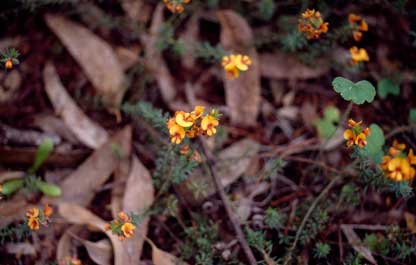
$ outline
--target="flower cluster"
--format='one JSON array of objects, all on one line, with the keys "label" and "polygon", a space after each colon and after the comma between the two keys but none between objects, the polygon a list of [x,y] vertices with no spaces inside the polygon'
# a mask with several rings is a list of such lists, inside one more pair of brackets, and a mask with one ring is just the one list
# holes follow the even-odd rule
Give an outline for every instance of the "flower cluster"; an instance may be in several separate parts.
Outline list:
[{"label": "flower cluster", "polygon": [[4,65],[5,69],[12,69],[14,65],[18,65],[19,63],[19,62],[18,58],[20,54],[16,49],[12,48],[8,48],[5,52],[0,53],[0,62]]},{"label": "flower cluster", "polygon": [[348,19],[350,26],[352,30],[352,34],[355,41],[360,41],[363,35],[363,32],[367,32],[368,30],[368,25],[365,20],[358,15],[351,13],[350,15],[349,13]]},{"label": "flower cluster", "polygon": [[191,0],[163,0],[164,3],[167,8],[173,13],[182,13],[184,10],[184,4],[186,4],[190,3]]},{"label": "flower cluster", "polygon": [[348,123],[348,127],[351,129],[346,129],[344,132],[344,139],[347,141],[346,144],[348,148],[353,147],[351,146],[355,145],[359,147],[362,148],[367,144],[366,137],[370,135],[371,132],[369,127],[365,128],[361,127],[362,121],[357,122],[349,118]]},{"label": "flower cluster", "polygon": [[249,56],[240,54],[232,54],[228,56],[223,56],[222,61],[222,65],[226,73],[226,77],[230,80],[232,80],[238,77],[239,77],[240,71],[247,71],[252,62]]},{"label": "flower cluster", "polygon": [[185,137],[193,138],[199,135],[206,135],[211,136],[216,133],[216,128],[219,124],[218,118],[219,114],[217,110],[212,110],[211,113],[204,115],[205,107],[201,106],[196,106],[192,112],[177,111],[174,117],[170,118],[167,122],[167,126],[171,138],[171,142],[175,144],[180,144]]},{"label": "flower cluster", "polygon": [[202,162],[202,158],[199,152],[195,149],[196,150],[191,150],[189,146],[190,145],[185,145],[181,147],[180,151],[179,151],[181,155],[183,155],[187,157],[189,161],[194,161],[198,163],[200,163]]},{"label": "flower cluster", "polygon": [[113,234],[117,235],[119,240],[122,241],[133,236],[136,228],[135,222],[132,220],[132,216],[127,215],[125,212],[122,211],[118,213],[118,219],[114,220],[108,224],[106,224],[105,228],[106,232],[111,230]]},{"label": "flower cluster", "polygon": [[351,64],[355,65],[361,62],[367,62],[369,61],[369,57],[367,51],[363,48],[358,48],[355,46],[354,46],[350,48],[351,62]]},{"label": "flower cluster", "polygon": [[44,207],[43,211],[42,211],[38,208],[32,208],[26,211],[27,223],[28,227],[32,230],[39,230],[41,224],[45,226],[46,226],[50,223],[50,219],[48,218],[53,214],[53,210],[47,203]]},{"label": "flower cluster", "polygon": [[80,261],[78,258],[72,257],[66,256],[68,257],[66,257],[59,261],[59,265],[82,265],[81,259]]},{"label": "flower cluster", "polygon": [[318,39],[322,33],[326,33],[328,30],[328,22],[324,22],[319,11],[317,11],[308,9],[303,13],[302,13],[301,17],[298,21],[298,31],[304,33],[306,38],[309,39]]},{"label": "flower cluster", "polygon": [[380,165],[386,177],[395,181],[412,180],[415,175],[415,168],[411,166],[416,164],[416,157],[414,154],[413,149],[410,148],[406,157],[405,151],[406,145],[398,142],[395,140],[392,145],[389,149],[388,155],[383,156],[382,162]]}]

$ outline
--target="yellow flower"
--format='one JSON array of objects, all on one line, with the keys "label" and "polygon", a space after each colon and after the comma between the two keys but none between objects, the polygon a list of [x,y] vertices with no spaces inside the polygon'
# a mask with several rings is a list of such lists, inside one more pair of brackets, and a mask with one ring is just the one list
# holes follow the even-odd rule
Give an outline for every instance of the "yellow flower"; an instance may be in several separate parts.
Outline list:
[{"label": "yellow flower", "polygon": [[180,144],[183,139],[184,139],[185,135],[185,129],[180,126],[176,124],[169,129],[169,133],[171,137],[171,142],[175,144]]},{"label": "yellow flower", "polygon": [[350,129],[346,129],[348,130],[345,130],[343,135],[345,140],[347,141],[346,144],[348,148],[354,145],[355,141],[355,137],[356,139],[354,132]]},{"label": "yellow flower", "polygon": [[380,168],[381,166],[382,170],[386,172],[387,170],[388,172],[388,164],[391,160],[391,157],[387,155],[386,155],[382,157],[382,162],[380,164]]},{"label": "yellow flower", "polygon": [[416,157],[413,152],[413,149],[410,149],[408,153],[408,156],[407,157],[410,164],[415,165],[416,165]]},{"label": "yellow flower", "polygon": [[27,209],[26,216],[29,218],[35,218],[39,217],[39,209],[37,208],[32,208],[28,210]]},{"label": "yellow flower", "polygon": [[198,136],[200,130],[199,129],[197,126],[193,126],[190,130],[186,131],[186,136],[190,138],[196,138],[194,137]]},{"label": "yellow flower", "polygon": [[393,180],[395,181],[410,180],[414,178],[415,172],[414,168],[411,167],[407,159],[402,157],[396,157],[394,158],[388,162],[387,168],[389,172],[387,176]]},{"label": "yellow flower", "polygon": [[33,230],[39,230],[40,226],[40,225],[39,221],[37,217],[30,217],[28,220],[27,224],[30,229]]},{"label": "yellow flower", "polygon": [[236,54],[232,54],[229,56],[224,56],[222,59],[222,67],[223,65],[225,72],[226,70],[226,77],[231,80],[232,80],[238,77],[240,71],[247,71],[252,63],[250,57],[246,55]]},{"label": "yellow flower", "polygon": [[399,154],[404,150],[406,149],[406,145],[397,141],[398,140],[394,140],[392,145],[389,149],[389,153],[391,156],[395,156]]},{"label": "yellow flower", "polygon": [[121,229],[125,237],[128,238],[132,237],[136,228],[136,226],[129,222],[126,222],[126,223],[122,225]]},{"label": "yellow flower", "polygon": [[355,41],[360,41],[363,35],[363,32],[367,32],[368,30],[368,26],[367,22],[358,15],[351,13],[348,18],[349,23],[352,29],[352,34]]},{"label": "yellow flower", "polygon": [[368,61],[370,60],[367,51],[363,48],[358,48],[355,46],[350,48],[351,59],[351,63],[354,64],[356,64],[360,62]]},{"label": "yellow flower", "polygon": [[131,218],[124,212],[122,211],[118,213],[118,217],[124,222],[130,222],[131,220]]},{"label": "yellow flower", "polygon": [[176,123],[175,118],[170,118],[169,120],[168,118],[167,125],[168,130],[169,129],[175,125],[176,125]]},{"label": "yellow flower", "polygon": [[182,127],[186,128],[192,126],[194,122],[193,118],[192,118],[191,114],[183,111],[177,111],[175,114],[175,120],[176,124],[177,124]]},{"label": "yellow flower", "polygon": [[47,204],[45,204],[43,212],[44,216],[47,217],[51,216],[53,212],[53,208],[51,207]]},{"label": "yellow flower", "polygon": [[5,62],[5,68],[8,69],[12,69],[13,67],[13,63],[11,59],[7,59]]},{"label": "yellow flower", "polygon": [[214,117],[210,115],[207,115],[202,119],[201,124],[201,129],[209,136],[211,136],[215,134],[216,133],[216,129],[215,127],[219,125],[219,121]]},{"label": "yellow flower", "polygon": [[357,145],[361,148],[363,148],[367,143],[366,139],[366,135],[363,133],[359,133],[355,139],[355,144]]},{"label": "yellow flower", "polygon": [[304,33],[306,38],[309,39],[318,39],[322,33],[326,33],[328,30],[328,22],[324,22],[319,11],[315,11],[314,9],[310,10],[308,9],[303,13],[302,13],[301,17],[298,21],[298,31]]},{"label": "yellow flower", "polygon": [[194,111],[191,112],[191,116],[193,120],[199,119],[203,114],[205,110],[205,107],[203,106],[195,106]]}]

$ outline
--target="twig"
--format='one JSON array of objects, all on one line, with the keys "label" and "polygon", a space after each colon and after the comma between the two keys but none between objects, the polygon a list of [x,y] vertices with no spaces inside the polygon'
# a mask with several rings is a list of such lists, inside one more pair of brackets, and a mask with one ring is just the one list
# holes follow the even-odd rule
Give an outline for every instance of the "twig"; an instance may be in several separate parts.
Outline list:
[{"label": "twig", "polygon": [[241,225],[235,215],[230,206],[222,184],[216,172],[213,170],[215,162],[214,158],[212,154],[209,150],[204,139],[200,138],[201,146],[202,146],[202,150],[207,159],[207,164],[209,172],[215,185],[215,187],[222,201],[227,214],[232,224],[236,234],[238,240],[248,260],[250,265],[256,265],[257,263],[255,258],[246,240],[243,232],[241,228]]},{"label": "twig", "polygon": [[331,180],[331,181],[320,194],[313,202],[311,206],[308,210],[301,223],[297,231],[295,239],[292,245],[289,249],[287,254],[285,258],[284,265],[289,265],[292,257],[292,253],[296,246],[304,227],[305,226],[307,221],[318,204],[321,199],[327,194],[332,187],[332,186],[342,177],[338,176]]},{"label": "twig", "polygon": [[385,138],[388,139],[392,137],[397,134],[406,132],[414,130],[416,130],[416,125],[414,124],[410,124],[412,125],[405,126],[401,126],[396,128],[389,133],[387,134]]}]

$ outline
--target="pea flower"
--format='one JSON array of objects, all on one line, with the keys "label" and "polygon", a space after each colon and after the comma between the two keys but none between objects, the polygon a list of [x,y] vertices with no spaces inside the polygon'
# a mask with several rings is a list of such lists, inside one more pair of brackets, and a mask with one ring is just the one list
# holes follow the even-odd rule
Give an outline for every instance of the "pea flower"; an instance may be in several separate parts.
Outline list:
[{"label": "pea flower", "polygon": [[182,13],[184,10],[184,4],[186,4],[190,3],[191,0],[163,0],[164,3],[166,7],[167,8],[173,13]]},{"label": "pea flower", "polygon": [[73,257],[66,256],[66,257],[59,261],[59,265],[82,265],[82,264],[81,260],[77,259],[79,258]]},{"label": "pea flower", "polygon": [[12,59],[7,59],[5,62],[5,68],[8,69],[12,69],[13,67],[13,63]]},{"label": "pea flower", "polygon": [[223,56],[222,61],[222,65],[226,73],[226,75],[227,79],[232,80],[240,76],[240,71],[247,71],[252,63],[252,62],[249,56],[240,54],[232,54],[228,56]]},{"label": "pea flower", "polygon": [[360,16],[353,13],[351,13],[350,15],[349,13],[348,19],[350,26],[352,30],[352,34],[355,41],[359,42],[361,39],[363,35],[363,32],[367,32],[368,30],[368,25],[366,21]]},{"label": "pea flower", "polygon": [[35,207],[36,208],[31,208],[27,210],[26,215],[27,219],[26,222],[28,227],[32,230],[39,230],[40,228],[40,224],[41,224],[47,227],[50,222],[49,217],[53,214],[53,210],[47,203],[44,207],[43,211],[40,211],[40,209]]},{"label": "pea flower", "polygon": [[393,145],[389,149],[388,155],[383,156],[380,166],[384,173],[386,177],[394,181],[412,180],[415,175],[415,168],[411,165],[416,165],[416,158],[413,152],[413,149],[410,148],[406,157],[405,151],[406,145],[395,140],[394,139]]},{"label": "pea flower", "polygon": [[217,110],[212,110],[210,114],[203,116],[205,111],[205,107],[201,106],[196,106],[192,112],[179,111],[175,112],[175,116],[167,120],[167,127],[169,131],[171,142],[174,144],[179,144],[187,137],[191,139],[200,135],[206,135],[211,136],[216,133],[216,128],[219,124],[218,118],[220,115]]},{"label": "pea flower", "polygon": [[355,65],[361,62],[367,62],[370,60],[367,51],[363,48],[357,48],[356,46],[352,46],[354,47],[351,47],[349,51],[350,51],[351,59],[351,64]]},{"label": "pea flower", "polygon": [[107,232],[111,230],[113,234],[117,235],[119,240],[122,241],[133,236],[136,228],[136,223],[133,219],[131,215],[128,215],[124,212],[122,211],[118,213],[117,219],[110,222],[110,223],[106,224],[104,228]]},{"label": "pea flower", "polygon": [[304,33],[305,37],[309,40],[312,39],[317,39],[319,38],[321,34],[328,32],[328,22],[324,22],[319,11],[318,11],[307,9],[301,16],[298,21],[298,31],[302,33]]},{"label": "pea flower", "polygon": [[366,137],[370,135],[371,132],[369,128],[362,128],[361,123],[362,125],[362,121],[357,122],[351,119],[350,118],[348,122],[348,127],[351,128],[345,130],[343,135],[346,142],[347,147],[349,148],[355,145],[359,147],[360,148],[362,148],[367,144]]}]

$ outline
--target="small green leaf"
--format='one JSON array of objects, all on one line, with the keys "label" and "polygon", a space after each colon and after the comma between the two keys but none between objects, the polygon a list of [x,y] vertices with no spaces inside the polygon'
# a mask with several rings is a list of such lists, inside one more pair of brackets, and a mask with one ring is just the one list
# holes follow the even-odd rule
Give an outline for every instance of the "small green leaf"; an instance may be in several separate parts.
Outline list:
[{"label": "small green leaf", "polygon": [[48,196],[56,197],[61,195],[61,190],[59,186],[45,182],[40,180],[36,180],[35,184],[38,189],[44,194]]},{"label": "small green leaf", "polygon": [[381,128],[376,124],[371,124],[370,127],[371,132],[369,136],[366,139],[367,141],[367,145],[363,148],[363,152],[368,156],[373,159],[374,163],[380,163],[383,155],[384,155],[382,148],[385,142],[385,139],[384,134]]},{"label": "small green leaf", "polygon": [[329,106],[325,108],[324,113],[324,119],[330,122],[339,122],[340,118],[340,113],[339,109],[333,106]]},{"label": "small green leaf", "polygon": [[47,138],[39,145],[37,151],[36,150],[35,160],[32,166],[29,170],[28,172],[31,174],[34,174],[49,156],[53,150],[54,145],[51,139]]},{"label": "small green leaf", "polygon": [[409,115],[409,123],[416,123],[416,108],[412,108],[411,110],[410,108]]},{"label": "small green leaf", "polygon": [[336,127],[332,122],[325,119],[316,119],[314,123],[315,126],[318,131],[319,136],[324,139],[328,139],[332,137],[334,135],[337,128]]},{"label": "small green leaf", "polygon": [[19,179],[15,179],[9,180],[5,182],[0,186],[2,186],[1,193],[5,195],[10,195],[22,187],[24,183],[24,180],[20,178]]},{"label": "small green leaf", "polygon": [[400,92],[400,87],[397,83],[392,81],[392,80],[386,78],[382,78],[384,79],[379,80],[377,87],[378,91],[378,95],[383,99],[387,97],[389,93],[390,94],[398,96]]},{"label": "small green leaf", "polygon": [[332,83],[334,90],[342,96],[345,100],[350,101],[356,104],[363,104],[366,100],[369,104],[373,101],[376,93],[374,86],[369,82],[365,80],[360,81],[355,83],[345,78],[341,77],[336,77]]}]

